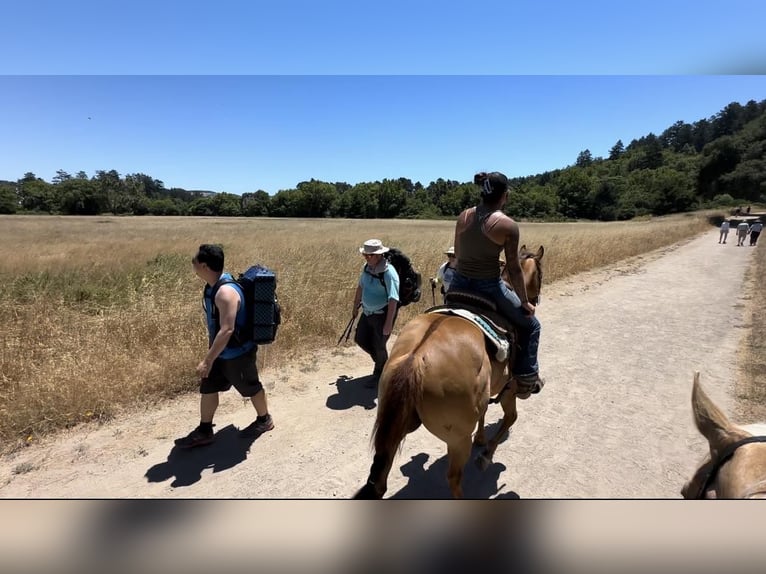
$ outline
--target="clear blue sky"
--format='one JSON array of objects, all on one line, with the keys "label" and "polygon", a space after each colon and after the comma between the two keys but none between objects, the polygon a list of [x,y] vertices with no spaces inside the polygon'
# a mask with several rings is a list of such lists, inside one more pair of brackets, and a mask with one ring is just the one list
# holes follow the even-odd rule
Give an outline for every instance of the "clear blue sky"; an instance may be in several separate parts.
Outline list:
[{"label": "clear blue sky", "polygon": [[404,176],[424,184],[440,177],[467,182],[476,170],[500,170],[513,177],[569,166],[583,148],[604,156],[615,142],[660,132],[678,119],[689,122],[712,116],[731,101],[766,100],[766,52],[766,3],[761,0],[700,1],[648,0],[644,3],[539,1],[470,2],[461,7],[433,1],[371,3],[342,1],[217,2],[137,1],[113,6],[105,2],[57,2],[29,0],[4,4],[0,11],[4,40],[0,77],[0,179],[16,180],[29,170],[49,182],[58,168],[73,172],[115,169],[121,174],[143,172],[163,181],[166,186],[240,193],[262,189],[272,193],[311,178],[352,183]]}]

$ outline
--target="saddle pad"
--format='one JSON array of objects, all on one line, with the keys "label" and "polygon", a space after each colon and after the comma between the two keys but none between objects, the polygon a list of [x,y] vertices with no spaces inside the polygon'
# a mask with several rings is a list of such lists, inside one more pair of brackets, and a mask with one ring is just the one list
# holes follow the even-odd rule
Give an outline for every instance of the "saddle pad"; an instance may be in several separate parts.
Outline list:
[{"label": "saddle pad", "polygon": [[506,338],[500,335],[479,315],[463,309],[439,308],[428,312],[433,313],[439,313],[456,315],[464,318],[470,321],[481,329],[489,343],[495,347],[495,357],[497,361],[503,362],[508,359],[509,348],[509,344]]}]

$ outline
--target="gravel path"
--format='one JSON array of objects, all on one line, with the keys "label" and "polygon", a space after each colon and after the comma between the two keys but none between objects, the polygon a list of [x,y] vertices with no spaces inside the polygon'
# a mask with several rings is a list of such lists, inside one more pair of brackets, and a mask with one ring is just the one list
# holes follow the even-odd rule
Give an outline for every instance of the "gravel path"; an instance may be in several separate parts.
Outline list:
[{"label": "gravel path", "polygon": [[[538,313],[543,326],[540,360],[546,385],[541,394],[519,402],[519,419],[497,451],[494,464],[483,474],[469,463],[464,484],[467,498],[679,498],[681,487],[705,452],[706,444],[693,426],[690,409],[692,372],[699,369],[707,393],[727,412],[732,412],[737,346],[744,334],[743,275],[751,260],[752,249],[717,244],[717,229],[686,242],[545,287]],[[233,392],[224,394],[216,418],[217,442],[210,446],[178,453],[171,440],[188,432],[198,421],[198,395],[192,394],[108,423],[72,429],[0,460],[0,497],[120,498],[124,497],[255,498],[327,498],[351,496],[365,481],[371,460],[370,435],[375,414],[375,395],[356,379],[370,373],[369,359],[352,345],[301,359],[299,364],[263,372],[277,429],[251,442],[237,438],[234,426],[247,426],[254,411]],[[422,428],[408,436],[391,472],[388,495],[397,498],[448,497],[445,446]],[[500,406],[491,404],[487,419],[492,432],[501,416]]]}]

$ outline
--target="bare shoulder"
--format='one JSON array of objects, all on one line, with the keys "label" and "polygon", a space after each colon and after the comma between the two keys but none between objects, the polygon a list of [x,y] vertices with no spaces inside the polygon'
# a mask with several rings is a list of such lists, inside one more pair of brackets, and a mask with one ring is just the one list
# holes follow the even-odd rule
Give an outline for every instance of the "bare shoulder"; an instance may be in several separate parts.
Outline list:
[{"label": "bare shoulder", "polygon": [[215,297],[216,303],[221,302],[229,302],[238,301],[239,297],[239,293],[235,287],[232,284],[228,283],[221,286],[218,290]]},{"label": "bare shoulder", "polygon": [[458,221],[461,222],[466,222],[470,220],[473,216],[475,212],[476,208],[475,207],[471,207],[462,211],[458,217]]}]

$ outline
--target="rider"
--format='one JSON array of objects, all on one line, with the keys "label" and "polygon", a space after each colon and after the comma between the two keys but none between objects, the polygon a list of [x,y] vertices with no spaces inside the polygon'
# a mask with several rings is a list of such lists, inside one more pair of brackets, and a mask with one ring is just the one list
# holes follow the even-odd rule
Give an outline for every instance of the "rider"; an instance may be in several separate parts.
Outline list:
[{"label": "rider", "polygon": [[431,278],[430,279],[431,287],[435,289],[441,281],[442,285],[440,291],[443,297],[449,289],[455,270],[456,262],[454,246],[452,246],[443,253],[447,256],[447,260],[438,268],[436,276]]},{"label": "rider", "polygon": [[[509,179],[500,172],[482,173],[474,175],[474,183],[481,189],[481,201],[478,206],[466,209],[459,215],[456,225],[454,246],[457,259],[457,268],[449,290],[476,292],[490,298],[517,329],[519,350],[512,368],[512,375],[517,381],[520,395],[540,392],[544,383],[540,378],[537,356],[541,326],[535,315],[535,307],[528,299],[518,254],[519,246],[519,229],[517,223],[502,212],[507,199]],[[508,273],[513,290],[508,289],[501,277],[498,259],[504,249]]]}]

